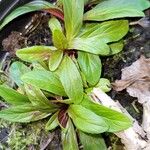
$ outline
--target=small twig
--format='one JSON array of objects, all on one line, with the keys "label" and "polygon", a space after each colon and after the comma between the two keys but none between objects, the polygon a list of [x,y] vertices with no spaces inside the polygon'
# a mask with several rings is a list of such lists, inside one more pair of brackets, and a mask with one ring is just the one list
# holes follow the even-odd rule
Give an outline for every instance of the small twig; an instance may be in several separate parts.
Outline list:
[{"label": "small twig", "polygon": [[55,134],[54,133],[50,133],[48,136],[48,138],[46,142],[44,143],[41,139],[40,144],[40,150],[45,150],[49,144],[50,144],[53,139]]},{"label": "small twig", "polygon": [[130,22],[129,25],[135,25],[139,24],[139,21],[133,21],[135,22]]}]

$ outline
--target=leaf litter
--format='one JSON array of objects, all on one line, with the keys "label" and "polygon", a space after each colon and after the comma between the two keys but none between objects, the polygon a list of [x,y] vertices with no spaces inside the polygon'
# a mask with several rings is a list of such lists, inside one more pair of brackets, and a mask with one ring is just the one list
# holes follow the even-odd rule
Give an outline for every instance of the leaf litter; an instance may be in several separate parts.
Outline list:
[{"label": "leaf litter", "polygon": [[112,83],[113,87],[113,89],[117,91],[121,91],[125,89],[126,89],[130,96],[137,97],[139,102],[142,103],[146,103],[144,102],[150,101],[150,58],[147,59],[143,56],[142,55],[139,59],[130,66],[123,69],[122,68],[122,73],[121,80],[116,80],[115,83]]}]

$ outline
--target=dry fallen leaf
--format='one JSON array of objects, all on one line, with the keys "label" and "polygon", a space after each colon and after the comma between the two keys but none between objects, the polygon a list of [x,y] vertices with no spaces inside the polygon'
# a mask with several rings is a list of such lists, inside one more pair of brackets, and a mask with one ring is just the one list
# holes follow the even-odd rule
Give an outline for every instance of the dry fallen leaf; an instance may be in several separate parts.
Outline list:
[{"label": "dry fallen leaf", "polygon": [[138,102],[142,104],[143,106],[143,114],[142,127],[146,134],[147,139],[148,139],[146,148],[143,150],[149,150],[150,148],[150,109],[150,58],[148,59],[147,59],[143,56],[139,59],[130,66],[123,69],[122,68],[122,73],[121,80],[114,81],[116,82],[112,84],[114,89],[117,91],[122,91],[120,90],[126,89],[129,94],[134,97],[136,97],[138,98]]},{"label": "dry fallen leaf", "polygon": [[142,55],[140,59],[139,59],[130,66],[123,69],[122,68],[122,73],[121,80],[116,80],[115,83],[112,84],[114,89],[114,90],[119,91],[126,89],[129,94],[134,97],[137,97],[139,102],[142,103],[149,101],[150,101],[150,58],[148,59],[147,59],[143,56]]}]

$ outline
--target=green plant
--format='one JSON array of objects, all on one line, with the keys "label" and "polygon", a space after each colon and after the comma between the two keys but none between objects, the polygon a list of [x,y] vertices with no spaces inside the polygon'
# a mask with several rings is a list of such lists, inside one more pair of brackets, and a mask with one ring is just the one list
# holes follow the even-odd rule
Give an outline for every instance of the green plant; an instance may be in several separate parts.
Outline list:
[{"label": "green plant", "polygon": [[[58,0],[59,7],[44,1],[37,0],[17,9],[8,16],[1,25],[0,30],[9,22],[20,15],[31,11],[40,10],[51,13],[53,16],[48,23],[52,33],[53,45],[49,46],[33,46],[18,50],[16,54],[19,58],[27,62],[31,63],[31,69],[22,63],[18,62],[13,63],[10,69],[10,76],[18,86],[19,92],[4,85],[0,85],[0,94],[11,106],[8,108],[0,111],[0,118],[15,122],[28,122],[40,120],[49,116],[50,118],[46,125],[46,130],[52,130],[59,126],[62,128],[62,144],[64,150],[77,150],[78,148],[76,134],[77,132],[85,149],[90,149],[89,143],[85,141],[87,139],[96,141],[92,145],[96,148],[94,150],[99,149],[100,142],[103,143],[101,137],[96,135],[103,132],[117,132],[126,129],[132,125],[131,121],[124,115],[115,111],[98,104],[90,97],[89,92],[95,87],[101,88],[105,91],[109,90],[106,84],[109,84],[108,80],[100,78],[102,65],[99,56],[107,56],[115,54],[121,51],[123,47],[123,43],[121,39],[128,33],[128,21],[123,19],[116,20],[117,18],[130,17],[138,17],[144,16],[143,10],[149,7],[150,3],[145,0],[110,0],[106,1],[92,0]],[[106,149],[106,145],[102,144],[103,145],[101,149]],[[84,12],[84,4],[88,11]],[[16,67],[18,71],[16,72]]]}]

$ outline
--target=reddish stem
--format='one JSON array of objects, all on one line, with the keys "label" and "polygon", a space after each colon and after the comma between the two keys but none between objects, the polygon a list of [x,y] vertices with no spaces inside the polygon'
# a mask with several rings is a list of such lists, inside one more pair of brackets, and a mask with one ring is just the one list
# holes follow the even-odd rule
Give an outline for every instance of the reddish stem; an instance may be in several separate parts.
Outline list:
[{"label": "reddish stem", "polygon": [[64,16],[63,12],[57,9],[53,9],[55,8],[51,9],[44,9],[43,11],[51,14],[64,21]]}]

